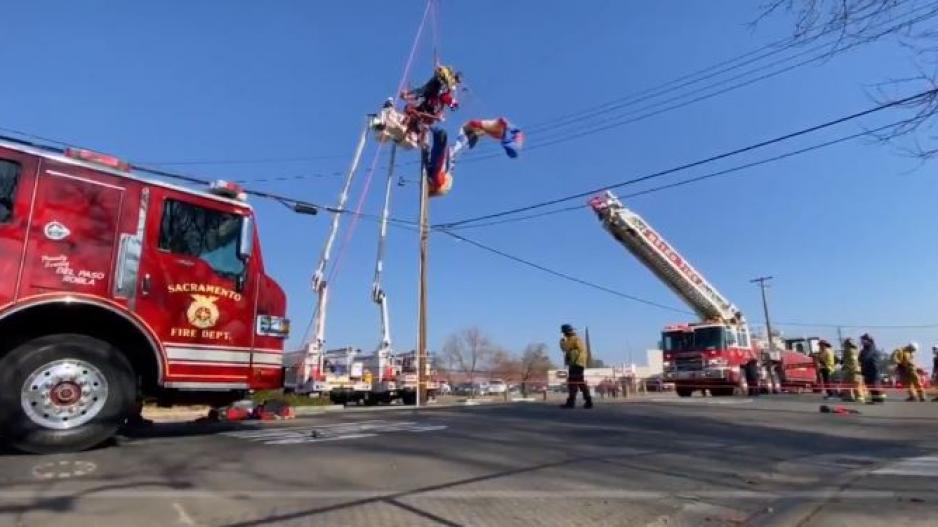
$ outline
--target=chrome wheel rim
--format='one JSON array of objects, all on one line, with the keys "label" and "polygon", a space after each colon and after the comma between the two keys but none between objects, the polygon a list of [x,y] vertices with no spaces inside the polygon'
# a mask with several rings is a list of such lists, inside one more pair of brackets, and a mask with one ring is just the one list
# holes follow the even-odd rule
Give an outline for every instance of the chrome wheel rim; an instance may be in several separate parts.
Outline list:
[{"label": "chrome wheel rim", "polygon": [[75,359],[63,359],[44,364],[32,372],[23,383],[21,390],[21,404],[26,415],[35,423],[46,428],[63,430],[78,427],[94,419],[100,412],[106,403],[108,392],[108,386],[106,378],[98,368],[86,361]]}]

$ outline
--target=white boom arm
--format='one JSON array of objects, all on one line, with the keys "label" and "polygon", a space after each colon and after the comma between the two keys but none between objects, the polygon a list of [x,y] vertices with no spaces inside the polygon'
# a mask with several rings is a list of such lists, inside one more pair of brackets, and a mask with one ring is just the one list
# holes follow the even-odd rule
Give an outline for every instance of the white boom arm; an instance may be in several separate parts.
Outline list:
[{"label": "white boom arm", "polygon": [[396,156],[397,144],[392,144],[385,191],[385,198],[379,228],[378,244],[374,279],[372,290],[372,299],[379,307],[380,325],[380,342],[377,350],[378,362],[378,381],[384,381],[385,371],[391,351],[391,338],[387,295],[382,286],[383,263],[387,234],[391,193]]},{"label": "white boom arm", "polygon": [[352,181],[359,165],[366,141],[369,126],[366,124],[359,138],[352,162],[338,200],[337,211],[333,213],[330,232],[322,251],[318,265],[313,277],[312,286],[318,298],[313,323],[313,337],[307,344],[307,352],[304,360],[303,371],[299,381],[304,384],[309,381],[313,361],[320,361],[323,356],[325,341],[325,326],[328,296],[328,286],[325,274],[326,268],[331,256],[332,248],[339,229],[341,214],[345,207],[347,202]]},{"label": "white boom arm", "polygon": [[715,289],[702,275],[641,217],[624,206],[612,192],[607,191],[603,195],[592,198],[589,203],[598,216],[604,227],[638,259],[695,311],[703,321],[717,320],[723,322],[740,323],[744,321],[742,314],[735,306]]}]

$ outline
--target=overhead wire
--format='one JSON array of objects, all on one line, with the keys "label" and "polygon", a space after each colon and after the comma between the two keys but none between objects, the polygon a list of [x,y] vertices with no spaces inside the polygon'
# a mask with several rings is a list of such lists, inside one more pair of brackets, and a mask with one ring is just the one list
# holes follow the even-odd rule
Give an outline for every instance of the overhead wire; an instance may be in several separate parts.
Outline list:
[{"label": "overhead wire", "polygon": [[619,188],[654,179],[766,147],[806,135],[891,108],[909,104],[909,103],[938,93],[938,87],[899,99],[879,104],[870,108],[826,121],[769,139],[673,167],[623,181],[613,183],[581,192],[513,208],[436,225],[437,228],[448,228],[511,215],[541,208],[589,196],[608,190]]},{"label": "overhead wire", "polygon": [[[816,34],[808,36],[793,36],[771,42],[760,47],[689,73],[628,95],[544,121],[526,126],[526,131],[533,132],[546,128],[551,128],[570,119],[577,119],[587,116],[598,115],[621,103],[642,100],[670,92],[748,65],[834,33],[839,33],[851,25],[857,24],[878,16],[878,13],[871,13],[853,20],[847,26],[834,26],[822,29]],[[891,9],[908,2],[908,0],[900,0]],[[916,8],[910,12],[914,12],[922,8]]]},{"label": "overhead wire", "polygon": [[[543,265],[525,258],[519,257],[488,245],[449,231],[436,231],[484,251],[525,266],[562,279],[634,302],[668,311],[687,315],[696,316],[692,311],[654,301],[623,292]],[[784,320],[772,323],[780,326],[801,327],[832,328],[859,328],[884,330],[893,329],[931,329],[938,328],[938,323],[916,324],[852,324],[823,322],[792,322]]]},{"label": "overhead wire", "polygon": [[[881,126],[818,143],[776,155],[671,183],[654,187],[631,193],[617,196],[621,199],[628,199],[690,184],[726,175],[789,158],[856,139],[899,127],[910,123],[913,119],[904,119]],[[453,227],[438,226],[437,229],[446,230],[459,230],[480,228],[524,221],[567,212],[582,210],[589,207],[588,203],[570,206],[529,215],[517,216],[489,222],[474,223]]]}]

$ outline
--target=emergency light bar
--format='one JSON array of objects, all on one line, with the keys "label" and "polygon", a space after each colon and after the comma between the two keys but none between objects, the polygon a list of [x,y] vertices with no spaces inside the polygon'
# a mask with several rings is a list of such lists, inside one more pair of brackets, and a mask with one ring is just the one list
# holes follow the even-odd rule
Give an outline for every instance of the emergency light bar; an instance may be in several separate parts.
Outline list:
[{"label": "emergency light bar", "polygon": [[85,149],[71,148],[67,148],[64,154],[68,157],[112,168],[123,171],[129,171],[130,167],[129,163],[125,162],[114,156],[104,154]]},{"label": "emergency light bar", "polygon": [[235,183],[222,180],[215,180],[210,185],[210,192],[213,194],[222,196],[242,201],[246,201],[247,197],[243,187]]}]

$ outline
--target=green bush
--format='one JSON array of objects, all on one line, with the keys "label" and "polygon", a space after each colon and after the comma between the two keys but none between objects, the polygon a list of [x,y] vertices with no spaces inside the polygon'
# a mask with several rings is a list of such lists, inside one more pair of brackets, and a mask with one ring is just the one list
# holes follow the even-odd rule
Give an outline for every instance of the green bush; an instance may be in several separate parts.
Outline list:
[{"label": "green bush", "polygon": [[251,396],[251,400],[257,404],[261,404],[265,401],[272,400],[284,401],[292,406],[323,406],[332,404],[327,397],[310,396],[294,394],[284,394],[282,390],[266,390],[256,392]]}]

